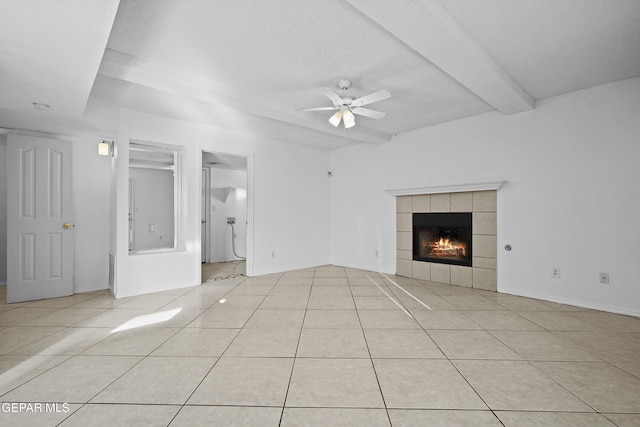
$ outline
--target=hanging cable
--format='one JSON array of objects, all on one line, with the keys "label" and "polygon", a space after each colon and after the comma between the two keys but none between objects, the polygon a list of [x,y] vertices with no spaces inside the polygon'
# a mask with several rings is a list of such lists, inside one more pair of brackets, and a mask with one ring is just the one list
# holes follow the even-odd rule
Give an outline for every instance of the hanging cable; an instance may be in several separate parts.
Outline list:
[{"label": "hanging cable", "polygon": [[235,245],[235,235],[234,224],[230,222],[227,223],[230,225],[231,225],[232,231],[231,239],[232,241],[232,250],[235,256],[240,259],[245,260],[247,259],[244,257],[239,256],[236,252]]}]

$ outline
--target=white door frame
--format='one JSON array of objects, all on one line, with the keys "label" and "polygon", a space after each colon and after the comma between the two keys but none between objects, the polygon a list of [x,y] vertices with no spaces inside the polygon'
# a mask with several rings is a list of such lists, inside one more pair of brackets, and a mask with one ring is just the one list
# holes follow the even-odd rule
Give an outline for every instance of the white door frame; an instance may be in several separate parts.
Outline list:
[{"label": "white door frame", "polygon": [[[247,162],[247,236],[246,259],[246,275],[250,277],[254,276],[254,196],[254,155],[245,153],[234,153],[216,150],[217,149],[207,149],[203,148],[201,151],[200,160],[200,166],[203,167],[202,161],[204,153],[209,153],[232,156],[245,158]],[[210,205],[209,207],[209,216],[210,214]]]}]

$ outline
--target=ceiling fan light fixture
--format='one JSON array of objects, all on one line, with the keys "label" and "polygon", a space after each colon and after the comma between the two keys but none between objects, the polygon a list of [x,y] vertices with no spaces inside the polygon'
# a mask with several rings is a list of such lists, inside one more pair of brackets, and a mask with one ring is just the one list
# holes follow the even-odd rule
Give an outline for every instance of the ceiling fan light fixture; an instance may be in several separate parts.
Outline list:
[{"label": "ceiling fan light fixture", "polygon": [[380,119],[384,117],[386,113],[366,108],[362,108],[362,106],[387,99],[392,95],[386,90],[380,90],[358,98],[351,95],[348,90],[351,85],[351,81],[347,79],[343,79],[338,82],[340,93],[333,89],[327,87],[321,88],[322,93],[332,102],[333,106],[329,107],[318,107],[302,109],[297,111],[318,111],[339,110],[328,120],[330,124],[337,128],[341,121],[345,129],[349,129],[355,126],[355,118],[354,114],[374,119]]},{"label": "ceiling fan light fixture", "polygon": [[329,120],[329,121],[334,127],[338,127],[343,116],[343,112],[341,111],[337,111]]},{"label": "ceiling fan light fixture", "polygon": [[351,111],[351,110],[347,109],[342,115],[344,123],[344,127],[348,129],[354,126],[355,126],[355,119],[354,115]]}]

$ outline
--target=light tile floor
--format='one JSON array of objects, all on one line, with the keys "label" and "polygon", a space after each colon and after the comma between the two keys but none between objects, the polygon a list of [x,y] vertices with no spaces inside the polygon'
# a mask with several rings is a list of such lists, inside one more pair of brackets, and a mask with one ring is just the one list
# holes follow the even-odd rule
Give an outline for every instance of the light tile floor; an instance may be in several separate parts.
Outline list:
[{"label": "light tile floor", "polygon": [[[514,296],[450,286],[334,266],[326,266],[252,278],[243,276],[244,262],[203,265],[204,285],[118,300],[104,291],[27,303],[6,305],[5,289],[0,291],[0,425],[57,426],[147,425],[196,426],[452,426],[640,426],[640,319]],[[35,404],[13,413],[11,403],[57,403],[57,411],[39,411]]]}]

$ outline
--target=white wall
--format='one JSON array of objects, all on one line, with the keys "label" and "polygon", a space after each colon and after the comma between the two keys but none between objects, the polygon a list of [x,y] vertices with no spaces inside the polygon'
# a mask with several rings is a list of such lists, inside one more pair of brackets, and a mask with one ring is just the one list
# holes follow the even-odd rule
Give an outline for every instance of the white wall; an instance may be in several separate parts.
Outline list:
[{"label": "white wall", "polygon": [[74,293],[103,289],[108,288],[108,265],[110,212],[109,189],[111,158],[97,155],[97,143],[102,139],[92,138],[79,138],[73,138],[74,162],[74,212],[75,218],[74,225],[75,242],[74,265]]},{"label": "white wall", "polygon": [[[329,161],[329,152],[300,145],[268,140],[255,135],[237,133],[194,123],[121,109],[119,120],[118,145],[116,164],[116,251],[117,259],[116,296],[121,297],[179,287],[196,285],[200,283],[200,219],[201,214],[200,189],[202,150],[249,157],[254,166],[248,185],[253,200],[249,209],[249,219],[253,218],[253,247],[247,250],[252,262],[248,264],[248,274],[256,275],[326,264],[329,260],[329,188],[326,174]],[[156,254],[128,255],[127,243],[128,142],[132,139],[184,146],[183,170],[184,192],[183,250]]]},{"label": "white wall", "polygon": [[2,167],[0,170],[0,283],[6,283],[7,273],[7,178],[6,173],[7,169],[6,158],[7,138],[6,134],[0,134],[0,164]]},{"label": "white wall", "polygon": [[[211,184],[210,238],[208,243],[210,252],[209,262],[216,262],[229,261],[238,259],[234,254],[231,240],[232,228],[227,223],[227,217],[235,217],[234,229],[236,234],[234,239],[236,252],[240,257],[245,257],[247,252],[247,199],[246,195],[247,183],[247,172],[243,171],[211,168],[210,180]],[[231,187],[228,197],[224,198],[222,190],[226,187]]]},{"label": "white wall", "polygon": [[[632,79],[540,101],[533,111],[510,116],[489,113],[422,129],[397,136],[392,142],[378,146],[360,145],[333,151],[331,155],[331,232],[331,263],[394,273],[395,269],[395,199],[384,191],[391,189],[471,184],[505,180],[509,183],[498,192],[498,291],[640,316],[640,289],[637,285],[640,274],[640,227],[638,222],[640,207],[640,107],[640,79]],[[598,272],[610,272],[611,285],[599,285]],[[561,268],[561,279],[550,279],[551,267]],[[510,253],[502,249],[506,243],[514,247]],[[375,258],[375,249],[381,249],[381,258]]]}]

